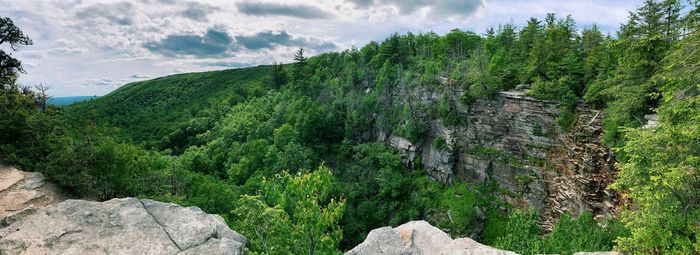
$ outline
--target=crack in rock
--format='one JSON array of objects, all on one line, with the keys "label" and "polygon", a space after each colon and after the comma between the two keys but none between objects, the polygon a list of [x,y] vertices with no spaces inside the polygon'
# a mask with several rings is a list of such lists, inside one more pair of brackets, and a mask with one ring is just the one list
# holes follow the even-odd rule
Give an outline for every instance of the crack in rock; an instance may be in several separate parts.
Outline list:
[{"label": "crack in rock", "polygon": [[186,251],[197,247],[207,243],[209,240],[214,239],[219,239],[218,229],[214,229],[214,230],[206,239],[199,243],[193,245],[182,250],[180,251]]},{"label": "crack in rock", "polygon": [[137,199],[144,209],[153,219],[163,230],[168,237],[175,246],[181,251],[185,250],[176,242],[163,224],[149,211],[144,203],[139,199]]}]

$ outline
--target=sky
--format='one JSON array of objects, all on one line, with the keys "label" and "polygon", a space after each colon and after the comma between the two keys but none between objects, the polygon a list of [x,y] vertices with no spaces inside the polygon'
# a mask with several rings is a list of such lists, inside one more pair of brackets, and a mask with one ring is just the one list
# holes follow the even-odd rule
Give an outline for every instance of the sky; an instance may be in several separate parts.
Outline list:
[{"label": "sky", "polygon": [[33,40],[34,44],[11,54],[23,62],[26,73],[20,76],[19,83],[28,86],[34,86],[40,83],[49,87],[49,94],[56,97],[86,95],[104,95],[127,83],[180,73],[236,68],[291,61],[294,51],[302,46],[309,56],[361,46],[370,41],[381,41],[393,33],[412,33],[431,32],[444,34],[455,28],[483,34],[487,28],[509,23],[521,26],[531,17],[543,19],[546,13],[552,12],[562,16],[570,14],[581,28],[597,24],[605,33],[613,33],[627,18],[629,11],[639,6],[643,0],[355,0],[316,0],[312,1],[278,0],[255,1],[251,0],[186,1],[180,0],[118,0],[104,1],[82,0],[0,0],[0,16],[10,17],[21,30]]}]

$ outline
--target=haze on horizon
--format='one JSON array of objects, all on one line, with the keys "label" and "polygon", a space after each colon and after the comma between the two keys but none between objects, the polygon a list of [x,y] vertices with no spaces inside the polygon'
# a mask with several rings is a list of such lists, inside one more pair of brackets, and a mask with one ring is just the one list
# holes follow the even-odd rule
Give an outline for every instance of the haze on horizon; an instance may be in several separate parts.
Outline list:
[{"label": "haze on horizon", "polygon": [[222,1],[186,1],[164,0],[118,1],[24,1],[0,0],[3,9],[0,16],[8,16],[34,41],[34,45],[23,48],[14,55],[22,61],[27,73],[20,76],[19,84],[31,86],[41,83],[50,86],[51,96],[104,95],[126,83],[179,73],[225,69],[291,61],[295,48],[304,47],[310,55],[362,46],[371,40],[380,41],[395,32],[433,32],[444,34],[454,28],[482,33],[488,28],[508,23],[520,26],[530,17],[544,18],[546,13],[556,13],[561,16],[571,14],[580,28],[597,24],[605,33],[613,33],[627,18],[628,10],[634,10],[642,1],[615,0],[571,1],[564,5],[555,0],[448,0],[440,1],[418,0],[413,1],[383,0],[254,1],[248,0]]}]

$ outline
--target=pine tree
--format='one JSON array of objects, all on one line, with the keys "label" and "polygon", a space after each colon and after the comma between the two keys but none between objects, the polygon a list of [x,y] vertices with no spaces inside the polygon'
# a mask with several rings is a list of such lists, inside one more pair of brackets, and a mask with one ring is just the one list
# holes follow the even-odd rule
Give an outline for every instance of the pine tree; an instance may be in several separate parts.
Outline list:
[{"label": "pine tree", "polygon": [[287,73],[284,69],[283,65],[281,64],[275,63],[273,67],[271,76],[273,88],[278,89],[280,88],[287,83],[288,78]]},{"label": "pine tree", "polygon": [[304,56],[304,48],[299,48],[294,55],[293,75],[292,77],[294,85],[294,89],[302,94],[306,94],[310,93],[309,88],[309,77],[307,67],[307,62],[308,58]]}]

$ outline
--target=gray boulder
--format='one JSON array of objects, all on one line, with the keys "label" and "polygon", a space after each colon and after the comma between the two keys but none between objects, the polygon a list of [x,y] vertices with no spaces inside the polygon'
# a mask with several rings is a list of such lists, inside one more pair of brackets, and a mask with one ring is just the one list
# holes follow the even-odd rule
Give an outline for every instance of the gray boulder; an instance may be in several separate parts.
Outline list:
[{"label": "gray boulder", "polygon": [[8,227],[10,231],[4,236],[0,236],[0,254],[205,254],[209,255],[222,254],[240,254],[247,241],[244,237],[228,228],[221,216],[206,214],[196,207],[183,208],[177,205],[144,199],[125,198],[123,199],[114,199],[104,202],[93,202],[81,200],[68,200],[41,210],[29,218]]},{"label": "gray boulder", "polygon": [[449,235],[437,228],[424,221],[411,221],[395,228],[385,227],[373,230],[369,233],[365,241],[346,253],[344,255],[357,255],[374,254],[397,255],[473,255],[479,254],[488,255],[517,255],[513,252],[500,250],[479,243],[469,238],[452,239]]}]

